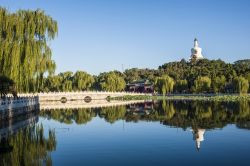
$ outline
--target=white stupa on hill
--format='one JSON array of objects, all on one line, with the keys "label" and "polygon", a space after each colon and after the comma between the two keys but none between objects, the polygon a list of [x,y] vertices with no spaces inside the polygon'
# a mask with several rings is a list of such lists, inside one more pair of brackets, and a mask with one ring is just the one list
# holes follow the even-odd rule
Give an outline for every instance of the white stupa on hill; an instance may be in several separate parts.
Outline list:
[{"label": "white stupa on hill", "polygon": [[203,59],[202,51],[202,47],[201,49],[198,44],[198,41],[195,37],[194,42],[194,46],[191,50],[191,55],[190,60],[194,60],[192,59],[196,60]]}]

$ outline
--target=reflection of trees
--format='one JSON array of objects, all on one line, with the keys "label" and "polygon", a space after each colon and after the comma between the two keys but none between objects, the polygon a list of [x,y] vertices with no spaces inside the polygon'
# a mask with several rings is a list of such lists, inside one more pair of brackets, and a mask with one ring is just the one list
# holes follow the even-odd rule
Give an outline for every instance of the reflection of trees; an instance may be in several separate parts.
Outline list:
[{"label": "reflection of trees", "polygon": [[162,109],[166,118],[166,119],[170,119],[174,116],[175,112],[175,110],[172,102],[166,102],[166,100],[163,100],[162,103]]},{"label": "reflection of trees", "polygon": [[239,128],[246,129],[250,130],[250,121],[244,122],[245,121],[241,122],[237,122],[236,126]]},{"label": "reflection of trees", "polygon": [[153,103],[137,104],[126,106],[109,107],[105,108],[91,109],[69,110],[59,110],[43,111],[40,115],[57,120],[64,123],[71,123],[74,121],[79,124],[86,123],[92,119],[92,117],[99,116],[104,119],[108,122],[113,123],[118,120],[123,119],[127,121],[132,121],[136,122],[140,120],[151,121],[160,121],[162,124],[184,128],[185,129],[189,127],[196,128],[202,128],[206,129],[213,128],[221,128],[230,123],[240,123],[250,121],[250,103],[246,101],[236,102],[222,102],[200,101],[161,101]]},{"label": "reflection of trees", "polygon": [[70,124],[74,121],[78,124],[84,124],[90,121],[91,121],[92,117],[96,116],[95,115],[95,113],[90,109],[58,109],[54,110],[48,110],[42,111],[41,110],[40,115],[49,119],[53,119],[58,121],[62,123]]},{"label": "reflection of trees", "polygon": [[49,130],[48,138],[44,138],[44,132],[43,127],[42,125],[38,125],[36,126],[28,127],[19,131],[17,134],[10,136],[7,138],[2,138],[0,144],[1,151],[0,154],[0,165],[41,165],[46,163],[46,165],[52,165],[52,161],[49,152],[54,151],[56,148],[56,141],[55,132],[51,130]]},{"label": "reflection of trees", "polygon": [[126,107],[124,106],[119,106],[115,107],[110,107],[102,108],[100,112],[99,113],[100,117],[104,117],[106,121],[111,122],[109,123],[114,123],[116,121],[124,118],[126,113]]},{"label": "reflection of trees", "polygon": [[[185,128],[190,127],[213,128],[219,128],[223,127],[229,123],[235,123],[245,121],[250,121],[249,102],[238,102],[240,103],[234,102],[230,103],[224,102],[216,102],[196,101],[184,102],[178,101],[180,102],[174,102],[175,104],[174,105],[176,110],[175,114],[172,119],[168,120],[164,120],[163,123],[167,125],[173,125],[173,126]],[[188,111],[183,111],[185,109]]]}]

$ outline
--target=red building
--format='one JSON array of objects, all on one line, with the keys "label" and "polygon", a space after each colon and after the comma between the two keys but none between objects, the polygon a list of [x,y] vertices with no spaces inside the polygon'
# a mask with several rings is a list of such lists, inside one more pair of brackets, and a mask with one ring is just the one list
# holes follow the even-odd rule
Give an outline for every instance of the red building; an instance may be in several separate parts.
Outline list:
[{"label": "red building", "polygon": [[147,93],[153,93],[154,91],[153,83],[148,80],[147,80],[143,79],[145,80],[140,80],[134,81],[130,83],[129,82],[126,86],[126,91],[132,92]]}]

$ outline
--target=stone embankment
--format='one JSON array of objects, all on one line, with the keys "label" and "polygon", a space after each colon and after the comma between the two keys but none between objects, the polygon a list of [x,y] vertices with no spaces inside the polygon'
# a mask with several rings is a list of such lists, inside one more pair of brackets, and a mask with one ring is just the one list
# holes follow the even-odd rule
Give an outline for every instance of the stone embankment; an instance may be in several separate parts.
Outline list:
[{"label": "stone embankment", "polygon": [[13,118],[14,117],[32,112],[35,110],[39,110],[39,98],[38,96],[30,95],[31,96],[25,95],[27,96],[22,96],[17,98],[9,97],[3,98],[5,99],[0,99],[0,120],[5,119]]}]

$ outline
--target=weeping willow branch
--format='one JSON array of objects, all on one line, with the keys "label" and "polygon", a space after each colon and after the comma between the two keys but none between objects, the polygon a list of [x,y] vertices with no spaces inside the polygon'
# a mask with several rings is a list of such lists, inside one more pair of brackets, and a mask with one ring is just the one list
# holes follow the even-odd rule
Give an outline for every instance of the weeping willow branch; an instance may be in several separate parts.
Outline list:
[{"label": "weeping willow branch", "polygon": [[52,40],[56,37],[58,30],[57,22],[47,15],[43,11],[38,9],[34,11],[30,10],[19,10],[15,13],[11,13],[4,8],[0,8],[0,74],[6,76],[15,81],[17,90],[25,92],[30,91],[37,91],[43,84],[43,75],[46,73],[53,74],[55,70],[55,63],[52,59],[52,53],[50,48],[47,43]]}]

